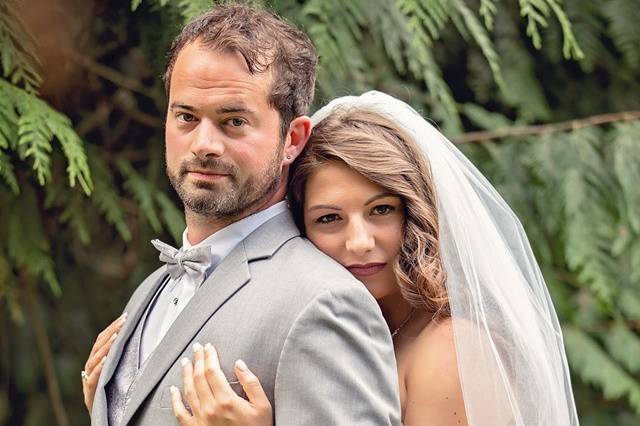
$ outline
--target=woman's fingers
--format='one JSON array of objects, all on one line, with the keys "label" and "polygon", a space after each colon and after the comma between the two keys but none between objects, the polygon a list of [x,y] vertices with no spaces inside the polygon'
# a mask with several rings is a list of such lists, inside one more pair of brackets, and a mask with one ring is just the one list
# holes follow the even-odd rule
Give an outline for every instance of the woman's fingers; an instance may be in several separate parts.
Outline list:
[{"label": "woman's fingers", "polygon": [[98,335],[94,344],[92,348],[92,352],[102,346],[105,342],[109,340],[113,334],[119,331],[122,326],[126,321],[128,313],[126,312],[116,319],[108,326],[101,332]]},{"label": "woman's fingers", "polygon": [[89,358],[85,366],[85,370],[87,374],[91,374],[95,368],[108,353],[111,347],[117,336],[117,333],[114,333],[108,341],[92,353]]},{"label": "woman's fingers", "polygon": [[107,357],[104,357],[101,361],[93,370],[88,376],[87,379],[82,381],[83,387],[83,391],[84,401],[88,411],[91,416],[92,407],[95,395],[95,392],[102,368]]},{"label": "woman's fingers", "polygon": [[170,391],[171,391],[172,405],[174,413],[181,426],[190,426],[195,424],[194,419],[184,405],[182,398],[179,391],[175,386],[171,386]]},{"label": "woman's fingers", "polygon": [[193,373],[193,367],[190,360],[185,357],[181,361],[183,376],[183,384],[185,397],[187,402],[191,408],[191,410],[194,414],[194,415],[200,412],[200,403],[195,389]]},{"label": "woman's fingers", "polygon": [[258,379],[248,368],[245,362],[241,360],[237,360],[235,364],[235,373],[250,403],[256,407],[265,407],[270,405],[269,401]]},{"label": "woman's fingers", "polygon": [[201,405],[206,405],[214,402],[214,395],[207,381],[205,370],[205,356],[204,349],[200,343],[193,344],[193,376],[194,388]]},{"label": "woman's fingers", "polygon": [[217,352],[211,343],[207,343],[204,348],[205,350],[205,375],[209,386],[213,392],[214,396],[219,402],[223,403],[235,396],[235,393],[229,384],[227,379],[221,369]]}]

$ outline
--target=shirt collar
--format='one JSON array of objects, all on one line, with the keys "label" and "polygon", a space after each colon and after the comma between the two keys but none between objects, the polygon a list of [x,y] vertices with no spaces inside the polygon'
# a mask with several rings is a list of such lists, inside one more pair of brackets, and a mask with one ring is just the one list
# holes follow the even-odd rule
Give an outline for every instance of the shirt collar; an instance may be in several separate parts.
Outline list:
[{"label": "shirt collar", "polygon": [[260,226],[272,218],[287,210],[287,202],[283,200],[264,210],[255,213],[229,225],[221,229],[208,237],[196,245],[191,245],[187,238],[187,234],[188,228],[184,230],[182,239],[183,243],[182,250],[195,247],[210,246],[214,260],[212,266],[214,268],[231,252],[236,245]]}]

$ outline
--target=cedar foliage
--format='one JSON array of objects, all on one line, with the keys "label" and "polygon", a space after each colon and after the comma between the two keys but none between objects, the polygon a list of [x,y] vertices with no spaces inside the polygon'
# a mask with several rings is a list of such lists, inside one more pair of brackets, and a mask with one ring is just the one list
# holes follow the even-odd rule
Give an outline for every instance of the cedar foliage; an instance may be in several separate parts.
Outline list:
[{"label": "cedar foliage", "polygon": [[[83,64],[80,73],[93,84],[78,84],[57,108],[38,94],[46,74],[40,66],[36,40],[21,18],[18,1],[0,2],[0,305],[0,368],[0,423],[17,424],[69,424],[86,424],[79,374],[97,332],[119,314],[136,283],[157,265],[156,254],[147,241],[156,236],[179,243],[184,225],[181,210],[164,174],[162,118],[165,107],[160,79],[168,44],[181,24],[212,5],[209,0],[122,0],[102,9],[97,1],[87,35],[92,48],[66,59]],[[493,0],[273,0],[267,6],[304,28],[314,41],[321,58],[315,108],[335,96],[376,88],[406,100],[439,124],[452,139],[467,132],[549,123],[640,108],[640,0],[520,0],[516,3]],[[562,322],[581,424],[637,424],[640,419],[640,149],[640,121],[620,121],[559,131],[460,145],[514,208],[526,228]],[[52,372],[44,361],[49,353],[54,353]],[[47,331],[45,338],[34,332],[40,326]]]}]

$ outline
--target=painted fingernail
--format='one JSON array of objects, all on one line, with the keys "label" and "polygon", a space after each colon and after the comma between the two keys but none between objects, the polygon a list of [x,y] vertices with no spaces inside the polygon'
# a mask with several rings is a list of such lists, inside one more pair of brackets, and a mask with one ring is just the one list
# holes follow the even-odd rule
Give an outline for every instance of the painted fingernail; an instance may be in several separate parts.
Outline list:
[{"label": "painted fingernail", "polygon": [[104,364],[105,360],[106,362],[107,357],[105,355],[101,360],[101,364]]},{"label": "painted fingernail", "polygon": [[175,394],[176,393],[178,392],[178,388],[174,386],[171,386],[170,389],[171,393]]},{"label": "painted fingernail", "polygon": [[211,344],[212,343],[207,343],[204,347],[205,351],[210,352],[212,352],[214,348],[213,347]]},{"label": "painted fingernail", "polygon": [[181,361],[180,360],[182,366],[185,367],[190,363],[190,360],[189,359],[185,357],[186,358],[182,358]]},{"label": "painted fingernail", "polygon": [[114,333],[110,339],[112,342],[116,340],[114,339],[116,339],[118,334],[116,333]]},{"label": "painted fingernail", "polygon": [[237,360],[236,362],[236,366],[240,371],[245,372],[249,369],[248,368],[246,364],[243,360]]},{"label": "painted fingernail", "polygon": [[200,343],[196,342],[193,346],[193,351],[196,352],[202,350],[202,345]]}]

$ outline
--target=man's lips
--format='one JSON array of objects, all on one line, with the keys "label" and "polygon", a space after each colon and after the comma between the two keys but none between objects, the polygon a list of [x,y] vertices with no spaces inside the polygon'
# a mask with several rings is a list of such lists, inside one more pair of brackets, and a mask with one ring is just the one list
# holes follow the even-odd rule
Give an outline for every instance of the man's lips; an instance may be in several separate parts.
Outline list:
[{"label": "man's lips", "polygon": [[383,269],[386,265],[386,263],[370,263],[366,264],[354,264],[346,267],[354,275],[360,277],[364,277],[372,275],[378,272]]},{"label": "man's lips", "polygon": [[218,180],[228,176],[228,174],[220,172],[204,170],[191,170],[187,172],[191,177],[202,180]]}]

